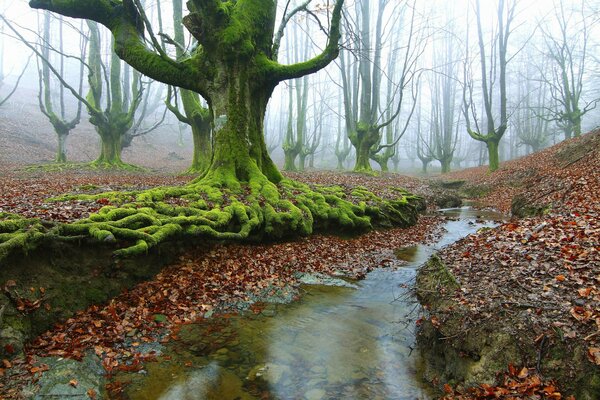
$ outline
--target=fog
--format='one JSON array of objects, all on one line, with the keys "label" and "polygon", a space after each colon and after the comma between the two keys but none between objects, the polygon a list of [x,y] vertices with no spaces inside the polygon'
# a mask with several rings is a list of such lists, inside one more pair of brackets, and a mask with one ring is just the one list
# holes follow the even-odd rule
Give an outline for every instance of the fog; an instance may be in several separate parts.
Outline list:
[{"label": "fog", "polygon": [[[498,36],[510,21],[506,44],[506,131],[501,134],[499,153],[501,161],[519,157],[599,126],[600,118],[596,103],[600,97],[598,35],[598,1],[528,0],[506,1],[503,20],[499,25],[498,0],[480,2],[480,33],[476,19],[476,0],[435,1],[369,0],[366,8],[358,1],[346,1],[340,57],[319,73],[280,84],[271,98],[265,121],[266,143],[276,164],[287,169],[356,169],[358,157],[351,133],[364,124],[379,127],[367,160],[369,167],[411,173],[438,172],[444,168],[442,158],[454,168],[485,165],[490,162],[485,142],[473,138],[468,129],[483,136],[502,125],[501,64]],[[164,108],[167,87],[142,76],[140,84],[145,96],[144,103],[136,110],[128,149],[141,155],[150,147],[171,157],[162,159],[162,164],[176,159],[175,170],[191,162],[193,142],[190,129]],[[43,61],[0,19],[0,102],[11,92],[22,72],[23,76],[13,96],[0,107],[0,118],[18,118],[18,110],[26,108],[45,130],[53,131],[43,112],[37,111]],[[80,77],[81,61],[86,62],[81,95],[84,99],[90,89],[88,59],[82,59],[81,31],[89,39],[89,27],[78,19],[62,18],[51,16],[49,61],[63,74],[63,80],[76,90]],[[309,6],[310,13],[299,12],[287,24],[279,55],[279,62],[287,64],[303,61],[319,53],[327,41],[322,28],[328,24],[328,4],[315,0]],[[25,0],[2,0],[0,12],[27,41],[41,51],[44,13],[30,8]],[[70,158],[83,161],[95,159],[99,140],[88,120],[88,110],[83,105],[81,124],[73,129],[77,143],[89,143],[87,155],[69,139],[66,150]],[[145,1],[145,10],[156,32],[173,36],[171,1]],[[79,102],[50,72],[50,98],[65,103],[63,116],[75,115]],[[111,67],[111,37],[102,27],[100,58],[106,75]],[[136,76],[122,63],[124,86],[130,87]],[[287,2],[279,0],[279,18],[302,2],[294,1],[286,8]],[[52,147],[57,146],[57,138],[47,134],[43,139]],[[165,45],[166,53],[175,58],[175,46]],[[158,30],[158,3],[164,28]],[[189,49],[193,44],[188,34],[184,40]],[[286,151],[293,162],[285,165]],[[104,98],[100,107],[110,106]],[[560,79],[567,75],[569,85]],[[365,109],[365,101],[371,103],[370,109]],[[577,113],[577,121],[568,118]],[[134,159],[143,163],[144,157]]]}]

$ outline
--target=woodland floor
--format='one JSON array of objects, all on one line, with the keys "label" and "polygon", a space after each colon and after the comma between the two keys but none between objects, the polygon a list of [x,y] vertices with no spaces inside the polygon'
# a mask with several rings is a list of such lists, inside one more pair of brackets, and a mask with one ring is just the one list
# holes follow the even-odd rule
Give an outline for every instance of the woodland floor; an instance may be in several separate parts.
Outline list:
[{"label": "woodland floor", "polygon": [[[567,340],[576,341],[587,349],[590,362],[600,365],[600,141],[600,133],[593,133],[522,159],[504,163],[499,171],[490,175],[483,167],[444,175],[442,181],[465,180],[469,195],[476,195],[479,206],[510,212],[511,200],[521,194],[527,202],[547,209],[543,216],[512,220],[495,229],[480,232],[444,249],[440,257],[451,269],[463,289],[454,294],[480,320],[491,319],[498,307],[531,307],[530,317],[515,329],[531,332],[523,340],[538,341],[544,336],[555,335],[558,327]],[[0,370],[0,397],[16,398],[19,384],[34,380],[48,367],[35,361],[38,354],[80,358],[88,348],[100,356],[107,371],[139,368],[145,356],[134,350],[139,344],[177,336],[177,325],[196,319],[213,310],[226,311],[227,305],[247,301],[251,294],[262,294],[290,285],[299,285],[295,272],[341,273],[358,279],[371,269],[397,262],[392,254],[394,249],[430,240],[437,234],[440,220],[435,217],[422,217],[413,228],[376,231],[348,240],[321,234],[290,242],[255,245],[201,245],[164,270],[153,280],[139,285],[104,305],[93,306],[38,337],[29,348],[26,359],[4,360]],[[18,213],[26,216],[65,222],[85,217],[103,206],[103,201],[48,203],[44,199],[67,192],[130,190],[185,183],[191,178],[170,175],[67,171],[54,172],[22,171],[14,165],[6,164],[0,168],[0,211]],[[305,174],[291,174],[292,178],[311,183],[362,185],[377,193],[383,193],[388,186],[398,186],[431,199],[435,198],[435,182],[392,174],[378,177],[330,172],[312,172]],[[476,388],[462,394],[449,387],[447,398],[493,398],[494,393],[513,390],[517,399],[534,393],[543,398],[560,398],[552,384],[544,385],[528,371],[512,367],[503,385]],[[123,337],[131,337],[131,346],[123,346]]]}]

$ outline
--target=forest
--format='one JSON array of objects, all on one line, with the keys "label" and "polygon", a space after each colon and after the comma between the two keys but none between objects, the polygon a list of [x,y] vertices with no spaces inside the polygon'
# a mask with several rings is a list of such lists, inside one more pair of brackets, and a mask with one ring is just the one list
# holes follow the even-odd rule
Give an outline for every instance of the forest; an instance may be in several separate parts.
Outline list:
[{"label": "forest", "polygon": [[509,399],[600,400],[600,23],[600,4],[594,0],[60,0],[4,0],[0,8],[0,399],[425,399],[459,400]]}]

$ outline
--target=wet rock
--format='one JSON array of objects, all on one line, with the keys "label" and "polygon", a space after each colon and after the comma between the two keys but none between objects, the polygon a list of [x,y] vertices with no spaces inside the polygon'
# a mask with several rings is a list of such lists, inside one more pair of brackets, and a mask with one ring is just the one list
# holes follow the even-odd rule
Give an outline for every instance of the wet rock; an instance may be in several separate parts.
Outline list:
[{"label": "wet rock", "polygon": [[320,400],[324,398],[326,394],[325,390],[316,388],[310,390],[306,392],[304,398],[307,400]]},{"label": "wet rock", "polygon": [[297,273],[296,276],[299,281],[304,284],[309,285],[318,285],[333,286],[353,288],[355,289],[359,287],[352,283],[346,281],[342,279],[333,277],[327,275],[316,273],[312,274],[306,273]]},{"label": "wet rock", "polygon": [[105,384],[104,379],[104,372],[100,360],[94,353],[90,353],[80,362],[74,360],[51,357],[41,358],[39,361],[46,364],[50,367],[49,371],[44,373],[38,383],[39,389],[33,398],[37,400],[44,400],[50,398],[89,399],[88,392],[100,393]]},{"label": "wet rock", "polygon": [[291,370],[289,366],[285,365],[270,363],[260,364],[251,369],[246,379],[253,381],[259,378],[267,382],[272,385],[276,385],[280,383],[284,377],[289,376]]}]

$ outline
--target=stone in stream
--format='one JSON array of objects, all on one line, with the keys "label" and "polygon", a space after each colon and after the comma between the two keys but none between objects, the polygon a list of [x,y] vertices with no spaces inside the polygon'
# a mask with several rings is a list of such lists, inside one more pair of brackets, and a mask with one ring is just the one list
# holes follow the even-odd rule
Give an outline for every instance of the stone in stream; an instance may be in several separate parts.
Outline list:
[{"label": "stone in stream", "polygon": [[304,398],[307,400],[320,400],[325,397],[326,393],[325,390],[316,388],[310,390],[305,393]]},{"label": "stone in stream", "polygon": [[70,399],[89,399],[88,391],[92,391],[99,394],[104,386],[104,370],[102,367],[100,359],[95,355],[91,353],[84,357],[81,362],[73,360],[54,357],[39,358],[39,362],[47,364],[51,368],[44,373],[38,383],[39,389],[34,398],[36,400],[42,400],[51,398]]}]

